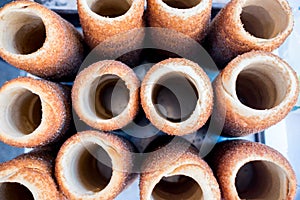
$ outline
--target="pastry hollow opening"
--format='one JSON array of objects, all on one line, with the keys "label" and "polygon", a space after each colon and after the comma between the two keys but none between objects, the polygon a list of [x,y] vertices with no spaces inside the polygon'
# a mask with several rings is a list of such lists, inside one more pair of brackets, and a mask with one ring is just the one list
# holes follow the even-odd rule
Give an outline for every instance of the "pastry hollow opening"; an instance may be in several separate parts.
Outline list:
[{"label": "pastry hollow opening", "polygon": [[181,9],[188,9],[194,7],[200,3],[202,1],[200,0],[162,0],[164,3],[171,7]]},{"label": "pastry hollow opening", "polygon": [[288,84],[286,79],[280,70],[278,70],[276,66],[269,65],[264,63],[256,63],[248,66],[243,70],[239,74],[236,81],[236,93],[238,98],[241,103],[253,109],[264,110],[273,108],[281,103],[285,97],[287,93],[288,89]]},{"label": "pastry hollow opening", "polygon": [[69,180],[74,186],[75,191],[78,191],[83,194],[91,192],[98,192],[102,190],[107,186],[110,181],[112,174],[112,162],[110,157],[104,149],[100,146],[96,144],[90,144],[86,143],[79,151],[74,151],[69,155],[73,157],[72,163],[68,163],[68,165],[64,166],[65,168],[70,167],[69,169],[64,169],[69,171],[68,175],[71,179]]},{"label": "pastry hollow opening", "polygon": [[240,199],[264,199],[268,200],[279,199],[287,199],[289,181],[285,171],[275,164],[267,161],[254,161],[247,163],[242,167],[238,171],[235,181],[235,185]]},{"label": "pastry hollow opening", "polygon": [[157,112],[164,118],[169,121],[176,123],[182,122],[188,119],[193,113],[196,107],[199,96],[198,97],[198,92],[195,85],[191,79],[185,75],[180,73],[174,73],[172,72],[162,77],[154,84],[152,92],[152,102]]},{"label": "pastry hollow opening", "polygon": [[160,181],[155,187],[152,192],[152,199],[155,200],[172,200],[176,199],[197,200],[203,200],[203,192],[201,188],[197,182],[193,179],[189,177],[181,175],[174,175],[176,176],[167,177],[163,177]]},{"label": "pastry hollow opening", "polygon": [[92,11],[100,16],[112,18],[118,17],[124,15],[130,8],[132,4],[132,0],[87,0],[87,2],[89,6]]},{"label": "pastry hollow opening", "polygon": [[266,0],[262,1],[258,0],[247,0],[244,5],[242,9],[242,14],[241,12],[240,18],[245,30],[253,36],[258,38],[265,39],[269,39],[273,38],[277,36],[281,33],[288,27],[289,19],[288,14],[278,1],[270,0]]},{"label": "pastry hollow opening", "polygon": [[6,121],[2,123],[0,121],[0,125],[5,131],[5,133],[10,135],[13,137],[21,137],[30,134],[36,130],[40,126],[42,119],[42,105],[41,100],[39,96],[26,89],[18,89],[14,91],[13,90],[9,91],[9,94],[6,94],[6,99],[1,101],[6,104],[7,109],[1,110],[6,117]]},{"label": "pastry hollow opening", "polygon": [[92,84],[92,89],[91,93],[92,98],[90,103],[90,107],[95,108],[94,110],[97,117],[105,120],[110,119],[119,115],[125,110],[128,105],[130,96],[130,92],[126,85],[125,81],[124,81],[119,77],[115,75],[104,75],[96,79]]},{"label": "pastry hollow opening", "polygon": [[18,200],[22,199],[27,200],[34,200],[33,194],[31,192],[28,188],[21,184],[13,182],[5,182],[0,184],[0,194],[1,200]]},{"label": "pastry hollow opening", "polygon": [[10,52],[10,53],[19,54],[25,55],[33,53],[39,50],[43,46],[46,39],[46,29],[44,24],[41,18],[35,15],[34,13],[20,12],[15,11],[8,13],[3,17],[1,25],[0,25],[3,37],[1,37],[1,43],[3,44],[3,48]]}]

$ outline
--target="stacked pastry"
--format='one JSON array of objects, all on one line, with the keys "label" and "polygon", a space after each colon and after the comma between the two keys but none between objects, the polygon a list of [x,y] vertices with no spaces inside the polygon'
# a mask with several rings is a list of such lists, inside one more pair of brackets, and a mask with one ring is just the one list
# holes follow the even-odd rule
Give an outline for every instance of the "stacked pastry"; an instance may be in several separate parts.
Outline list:
[{"label": "stacked pastry", "polygon": [[5,163],[0,163],[0,193],[1,199],[9,200],[12,199],[41,200],[45,199],[54,200],[60,200],[63,195],[59,192],[56,184],[53,178],[53,174],[52,167],[53,157],[45,152],[41,151],[37,151],[29,154],[25,154]]},{"label": "stacked pastry", "polygon": [[19,1],[7,4],[0,10],[0,56],[9,63],[18,68],[29,72],[40,77],[57,81],[66,81],[74,78],[84,58],[83,38],[71,24],[63,19],[58,15],[40,4],[28,1]]},{"label": "stacked pastry", "polygon": [[140,200],[148,200],[152,199],[159,200],[184,199],[192,200],[199,199],[213,199],[220,200],[221,198],[219,186],[210,168],[205,161],[204,161],[199,157],[196,149],[187,141],[178,138],[173,140],[168,144],[164,146],[155,146],[159,148],[147,154],[149,154],[145,160],[141,170],[140,185]]},{"label": "stacked pastry", "polygon": [[75,80],[72,92],[72,100],[74,108],[80,119],[90,126],[99,130],[110,131],[122,128],[131,122],[137,113],[139,102],[139,81],[133,70],[126,65],[120,62],[112,60],[104,60],[93,64],[79,73]]},{"label": "stacked pastry", "polygon": [[102,42],[114,36],[131,30],[136,28],[140,28],[144,26],[143,18],[142,18],[144,11],[144,0],[133,0],[129,1],[113,0],[114,1],[106,0],[93,0],[89,1],[85,0],[78,0],[78,12],[83,30],[87,44],[92,48],[96,47],[98,45]]},{"label": "stacked pastry", "polygon": [[139,51],[134,51],[141,48],[145,34],[143,29],[144,25],[143,15],[144,11],[144,0],[77,0],[78,8],[78,12],[86,43],[92,49],[97,53],[98,60],[113,59],[119,59],[127,64],[134,65],[139,59]]},{"label": "stacked pastry", "polygon": [[186,59],[176,58],[174,59],[168,59],[153,66],[147,73],[142,83],[141,90],[141,103],[148,119],[159,129],[171,135],[184,135],[195,132],[203,126],[211,115],[213,100],[213,93],[209,78],[199,65]]},{"label": "stacked pastry", "polygon": [[103,199],[113,199],[132,182],[135,176],[132,172],[134,161],[132,145],[127,141],[115,135],[96,131],[85,131],[77,134],[68,139],[61,148],[56,159],[55,173],[60,188],[67,198],[72,199],[86,199],[90,200]]},{"label": "stacked pastry", "polygon": [[179,0],[175,1],[169,0],[147,0],[147,9],[148,17],[147,15],[148,22],[150,27],[157,27],[174,30],[194,39],[197,41],[201,41],[204,39],[209,24],[211,13],[212,4],[212,0]]},{"label": "stacked pastry", "polygon": [[[177,1],[169,0],[148,0],[146,14],[147,12],[147,19],[148,25],[152,28],[149,28],[150,35],[151,41],[156,48],[157,49],[172,50],[180,51],[184,49],[184,52],[188,52],[190,47],[190,42],[185,40],[190,39],[194,41],[202,42],[207,33],[208,27],[210,21],[212,4],[212,0],[175,0]],[[171,53],[176,53],[173,51],[171,51]]]},{"label": "stacked pastry", "polygon": [[8,144],[18,147],[25,147],[29,148],[42,146],[51,143],[59,141],[66,134],[70,127],[71,121],[71,114],[70,93],[68,89],[56,83],[44,80],[38,80],[28,77],[20,77],[7,82],[0,88],[0,140]]},{"label": "stacked pastry", "polygon": [[[223,9],[209,26],[212,0],[175,0],[147,0],[147,16],[148,25],[158,28],[150,31],[153,41],[175,49],[182,49],[185,54],[197,55],[193,43],[180,41],[196,41],[197,45],[203,41],[212,57],[218,65],[225,68],[212,83],[206,72],[211,66],[205,62],[198,64],[185,58],[166,59],[154,65],[142,75],[122,62],[115,60],[120,58],[129,63],[139,57],[137,53],[125,54],[141,47],[145,35],[143,14],[145,10],[143,0],[78,0],[78,11],[85,39],[70,24],[53,12],[35,2],[19,1],[8,4],[0,10],[0,56],[12,65],[45,79],[64,81],[74,78],[84,58],[84,40],[91,49],[96,47],[96,53],[89,56],[74,81],[71,98],[67,87],[47,80],[24,77],[9,81],[0,88],[0,140],[12,146],[33,148],[62,143],[55,164],[55,181],[52,176],[51,158],[38,153],[22,156],[0,165],[0,196],[6,199],[115,199],[134,179],[140,171],[140,199],[190,199],[291,199],[295,197],[296,179],[293,170],[288,162],[281,154],[265,145],[243,141],[235,141],[219,144],[208,157],[209,165],[201,158],[198,150],[189,142],[182,140],[182,136],[190,137],[210,120],[210,124],[223,127],[223,134],[238,137],[256,133],[274,125],[285,117],[293,107],[299,94],[299,82],[294,71],[286,62],[269,52],[280,46],[290,33],[293,25],[291,11],[285,0],[233,0]],[[136,119],[139,108],[150,122],[170,139],[170,144],[158,148],[151,152],[134,154],[135,148],[130,142],[112,132],[126,127]],[[64,141],[66,134],[72,125],[71,102],[78,117],[78,123],[85,123],[84,130]],[[86,130],[93,128],[99,131]],[[142,166],[137,166],[142,160]]]},{"label": "stacked pastry", "polygon": [[218,66],[222,68],[226,66],[227,63],[238,55],[254,50],[259,50],[271,52],[280,46],[291,33],[293,26],[293,18],[291,10],[286,0],[266,0],[262,1],[250,0],[232,0],[224,7],[214,19],[209,28],[209,33],[205,40],[205,45],[208,51]]},{"label": "stacked pastry", "polygon": [[209,160],[212,167],[218,180],[224,199],[265,199],[269,200],[278,199],[289,199],[291,200],[295,198],[297,185],[295,174],[291,166],[284,156],[275,150],[263,144],[240,140],[234,140],[232,141],[224,142],[217,145],[209,157]]},{"label": "stacked pastry", "polygon": [[270,53],[254,51],[239,56],[230,62],[226,67],[219,75],[216,79],[213,84],[215,92],[215,104],[219,114],[218,118],[224,118],[225,122],[223,132],[232,136],[243,136],[259,132],[275,124],[283,119],[291,110],[295,104],[299,95],[299,82],[296,73],[288,64],[278,57]]}]

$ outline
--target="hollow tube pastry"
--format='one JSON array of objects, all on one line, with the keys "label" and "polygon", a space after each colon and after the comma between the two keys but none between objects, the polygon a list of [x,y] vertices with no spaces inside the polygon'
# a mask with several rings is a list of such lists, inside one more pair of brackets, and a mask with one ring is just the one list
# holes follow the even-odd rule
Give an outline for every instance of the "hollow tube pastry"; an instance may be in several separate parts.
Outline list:
[{"label": "hollow tube pastry", "polygon": [[155,126],[162,131],[171,135],[185,135],[194,132],[203,126],[211,114],[213,101],[213,93],[211,84],[209,78],[199,65],[189,60],[178,58],[168,59],[154,65],[147,73],[142,83],[141,90],[141,103],[147,117],[151,122]]},{"label": "hollow tube pastry", "polygon": [[280,121],[286,116],[296,103],[299,93],[299,82],[293,69],[285,62],[278,57],[270,53],[256,51],[239,56],[229,63],[226,68],[222,71],[216,79],[213,85],[216,95],[216,101],[215,105],[220,113],[224,113],[225,121],[223,133],[233,136],[244,136],[250,134],[259,132],[275,124]]},{"label": "hollow tube pastry", "polygon": [[57,81],[60,80],[71,80],[76,74],[84,58],[84,50],[82,37],[71,24],[63,19],[52,11],[37,3],[28,1],[15,1],[4,6],[0,11],[0,56],[10,64],[18,68],[40,77]]},{"label": "hollow tube pastry", "polygon": [[147,0],[147,20],[150,27],[159,27],[169,29],[180,32],[193,39],[199,42],[205,37],[210,19],[211,13],[212,4],[212,0],[176,0],[178,1],[170,0]]},{"label": "hollow tube pastry", "polygon": [[282,44],[291,32],[293,27],[293,18],[291,10],[286,0],[266,0],[262,1],[258,0],[233,0],[225,6],[215,18],[210,26],[208,35],[205,42],[205,46],[217,65],[222,68],[226,66],[227,63],[238,55],[254,50],[259,50],[271,52]]},{"label": "hollow tube pastry", "polygon": [[147,157],[143,165],[142,172],[140,176],[140,200],[162,200],[181,199],[196,200],[200,199],[207,200],[213,199],[220,200],[221,196],[220,190],[217,182],[210,168],[205,161],[200,158],[194,148],[191,147],[187,142],[173,141],[172,143],[153,152]]},{"label": "hollow tube pastry", "polygon": [[[133,50],[141,44],[143,40],[144,34],[143,32],[134,32],[131,34],[126,34],[126,32],[136,29],[144,27],[143,15],[144,11],[144,0],[78,0],[78,9],[80,20],[85,38],[85,40],[89,46],[93,49],[102,42],[109,41],[107,45],[110,46],[111,50],[107,49],[101,49],[102,51],[105,50],[108,55],[114,54],[114,51],[120,51],[120,49],[126,50],[127,49],[131,49]],[[106,59],[111,59],[110,57]],[[113,39],[111,40],[111,36]]]},{"label": "hollow tube pastry", "polygon": [[109,131],[122,128],[133,120],[138,111],[139,103],[139,81],[133,70],[126,65],[118,61],[109,60],[105,60],[93,64],[84,70],[76,77],[72,91],[72,100],[74,108],[80,119],[84,121],[87,125],[100,130]]},{"label": "hollow tube pastry", "polygon": [[77,134],[68,139],[61,148],[58,154],[56,161],[55,174],[60,188],[67,198],[72,199],[81,199],[90,200],[103,199],[107,200],[114,199],[123,189],[129,185],[135,176],[132,173],[133,162],[134,163],[132,154],[133,148],[128,142],[112,134],[94,131],[84,131]]},{"label": "hollow tube pastry", "polygon": [[28,77],[20,77],[7,82],[1,87],[0,92],[0,140],[10,145],[20,147],[33,147],[42,146],[58,140],[64,135],[70,126],[71,116],[70,98],[68,90],[58,84],[43,80],[38,80]]},{"label": "hollow tube pastry", "polygon": [[296,193],[296,176],[289,162],[277,151],[263,144],[240,140],[235,140],[233,141],[229,141],[218,144],[209,156],[210,163],[214,171],[221,188],[222,196],[225,199],[261,199],[268,200],[281,199],[294,200]]},{"label": "hollow tube pastry", "polygon": [[0,164],[0,193],[1,199],[15,199],[38,200],[42,200],[47,199],[52,200],[56,200],[60,199],[60,194],[57,188],[56,184],[52,176],[52,169],[51,162],[52,158],[47,155],[42,155],[29,153],[29,154],[22,155],[10,161]]}]

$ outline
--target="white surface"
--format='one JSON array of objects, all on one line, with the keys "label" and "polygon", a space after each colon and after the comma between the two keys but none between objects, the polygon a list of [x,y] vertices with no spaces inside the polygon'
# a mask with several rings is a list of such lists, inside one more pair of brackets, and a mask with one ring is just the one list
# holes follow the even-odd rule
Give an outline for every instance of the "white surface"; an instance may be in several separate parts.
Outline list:
[{"label": "white surface", "polygon": [[[300,110],[298,110],[290,113],[286,118],[276,125],[265,131],[265,137],[267,145],[272,147],[277,150],[287,158],[290,162],[293,168],[296,173],[298,182],[300,181],[300,161],[299,157],[300,147],[299,143],[300,139]],[[298,185],[297,195],[296,199],[300,199],[300,189]]]},{"label": "white surface", "polygon": [[138,178],[125,190],[118,196],[116,196],[118,197],[114,199],[117,200],[139,200],[139,175]]},{"label": "white surface", "polygon": [[225,4],[229,2],[231,0],[213,0],[213,3],[220,3]]},{"label": "white surface", "polygon": [[[299,143],[300,139],[300,110],[291,112],[284,120],[279,123],[265,131],[265,136],[266,144],[274,148],[284,155],[290,162],[297,176],[298,184],[300,181],[300,161],[299,157],[300,147]],[[286,41],[275,53],[282,58],[297,72],[298,76],[300,75],[300,59],[299,55],[300,49],[300,0],[289,0],[289,3],[293,10],[294,18],[294,27],[293,31]],[[298,185],[297,191],[297,195],[295,199],[300,199],[300,189]],[[300,98],[298,98],[297,106],[300,106]]]},{"label": "white surface", "polygon": [[[292,8],[294,16],[294,28],[291,34],[285,42],[278,50],[278,55],[282,58],[287,62],[288,62],[291,67],[297,72],[298,76],[300,75],[300,62],[299,58],[300,46],[300,1],[298,0],[289,0],[289,3]],[[297,104],[299,107],[300,105],[300,99],[299,97]]]}]

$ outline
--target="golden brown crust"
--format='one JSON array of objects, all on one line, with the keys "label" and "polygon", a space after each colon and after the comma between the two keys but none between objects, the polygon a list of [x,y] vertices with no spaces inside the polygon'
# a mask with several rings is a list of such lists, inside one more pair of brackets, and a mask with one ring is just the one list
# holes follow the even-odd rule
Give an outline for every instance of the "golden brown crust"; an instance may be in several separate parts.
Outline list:
[{"label": "golden brown crust", "polygon": [[[216,79],[213,84],[215,95],[215,105],[222,118],[225,118],[225,122],[223,130],[224,133],[233,136],[243,136],[259,132],[281,121],[290,111],[296,103],[299,93],[299,83],[295,72],[288,64],[278,57],[270,53],[258,51],[253,51],[239,56],[229,63],[226,68],[222,71]],[[277,68],[282,70],[281,75],[285,77],[285,82],[287,90],[285,96],[279,103],[279,104],[269,109],[259,110],[249,107],[240,102],[236,95],[228,92],[228,84],[235,84],[239,72],[254,63],[263,64],[270,64],[274,69],[274,75]],[[247,64],[244,62],[250,62]]]},{"label": "golden brown crust", "polygon": [[[213,98],[213,93],[210,81],[206,74],[199,65],[193,62],[186,59],[176,58],[172,58],[163,61],[154,65],[147,73],[143,80],[140,93],[141,99],[141,103],[147,118],[158,128],[164,132],[171,135],[185,135],[193,132],[197,130],[202,127],[210,116],[212,112]],[[178,123],[174,123],[160,116],[155,109],[152,100],[152,91],[153,87],[158,80],[164,75],[160,74],[153,74],[162,69],[165,69],[169,72],[159,72],[165,75],[171,72],[177,72],[183,74],[188,78],[190,78],[198,91],[199,98],[196,104],[195,112],[186,120],[182,122]]]},{"label": "golden brown crust", "polygon": [[[105,60],[93,64],[79,73],[79,74],[76,78],[72,91],[72,100],[74,108],[80,119],[92,127],[100,130],[109,131],[119,129],[125,126],[132,121],[137,113],[139,105],[139,89],[140,83],[138,79],[133,70],[124,64],[120,62],[111,60]],[[87,112],[84,107],[85,106],[82,102],[84,98],[88,99],[93,97],[87,97],[83,92],[91,90],[92,85],[96,80],[105,75],[115,75],[125,82],[125,84],[129,91],[129,101],[127,106],[124,111],[110,119],[102,119],[96,115],[93,110],[93,117],[89,114]],[[91,93],[86,94],[91,96]]]},{"label": "golden brown crust", "polygon": [[2,16],[2,20],[1,24],[5,23],[4,16],[11,12],[21,13],[33,13],[33,15],[42,19],[46,30],[46,38],[42,47],[33,53],[23,55],[19,54],[13,53],[4,48],[3,43],[0,46],[0,56],[9,63],[16,67],[43,78],[54,80],[68,80],[73,79],[84,57],[84,50],[82,37],[71,24],[52,11],[37,3],[28,1],[19,1],[17,2],[13,2],[6,5],[0,10],[0,16]]},{"label": "golden brown crust", "polygon": [[62,193],[60,193],[60,197],[59,200],[70,200]]},{"label": "golden brown crust", "polygon": [[12,164],[13,165],[19,166],[19,168],[25,167],[38,169],[39,170],[43,171],[52,176],[53,174],[54,160],[55,156],[50,153],[52,153],[50,149],[38,148],[37,148],[25,154],[23,154],[10,161]]},{"label": "golden brown crust", "polygon": [[174,8],[169,6],[161,0],[148,0],[147,3],[147,19],[150,27],[158,27],[170,29],[180,32],[190,37],[199,42],[205,37],[210,19],[211,13],[212,1],[208,0],[200,1],[200,3],[195,6],[191,8],[186,9],[182,9]]},{"label": "golden brown crust", "polygon": [[[1,87],[0,91],[1,103],[4,105],[1,117],[2,118],[1,122],[2,123],[0,134],[0,140],[8,144],[19,147],[36,147],[45,145],[58,140],[64,135],[70,126],[71,118],[71,109],[69,93],[61,86],[55,83],[43,80],[38,80],[28,77],[20,77],[7,82]],[[19,129],[13,128],[8,128],[4,129],[4,127],[10,127],[12,122],[4,116],[11,116],[14,118],[19,116],[14,116],[15,112],[9,110],[12,106],[16,107],[18,105],[11,105],[17,99],[13,95],[19,94],[18,98],[21,98],[25,90],[37,95],[41,101],[42,113],[42,117],[40,125],[32,132],[28,134],[24,133]],[[14,136],[15,132],[18,132],[19,136],[18,137]]]},{"label": "golden brown crust", "polygon": [[203,192],[208,199],[221,199],[220,190],[217,182],[209,166],[197,155],[197,151],[187,142],[181,139],[177,140],[172,142],[172,143],[155,151],[150,153],[146,159],[143,164],[139,187],[140,187],[140,196],[141,200],[149,200],[152,192],[156,184],[164,177],[176,175],[184,175],[189,177],[193,179],[198,183],[202,190],[208,189]]},{"label": "golden brown crust", "polygon": [[296,192],[296,176],[289,162],[277,151],[265,145],[257,143],[241,140],[232,140],[234,141],[229,141],[218,144],[213,151],[209,156],[209,163],[213,170],[217,178],[221,188],[222,194],[223,199],[240,199],[237,195],[236,189],[232,190],[235,186],[235,182],[231,180],[235,180],[236,174],[240,167],[251,161],[265,161],[273,163],[281,168],[286,174],[289,182],[288,187],[288,195],[283,199],[287,199],[291,200],[294,199]]},{"label": "golden brown crust", "polygon": [[[77,134],[68,139],[63,145],[60,150],[56,159],[55,174],[59,185],[61,190],[67,198],[72,199],[88,199],[92,200],[101,199],[107,199],[107,200],[115,198],[125,188],[130,184],[135,177],[132,173],[132,168],[134,163],[132,154],[133,148],[128,141],[122,139],[115,135],[107,133],[94,131],[85,131]],[[107,186],[101,190],[84,192],[83,193],[72,186],[75,182],[70,182],[71,178],[67,177],[66,171],[72,170],[71,167],[77,167],[70,164],[66,164],[65,161],[66,159],[73,160],[67,157],[73,152],[69,152],[75,148],[83,144],[89,144],[88,142],[99,145],[101,147],[107,152],[112,161],[112,175]],[[79,148],[85,148],[84,145]]]},{"label": "golden brown crust", "polygon": [[[140,28],[144,26],[143,18],[144,8],[144,0],[133,0],[130,9],[124,14],[120,16],[114,18],[110,18],[105,16],[101,16],[95,13],[91,10],[87,4],[86,0],[77,0],[78,7],[78,11],[86,42],[92,49],[98,45],[109,38],[136,28]],[[124,40],[124,44],[127,48],[139,42],[134,39],[130,38],[130,43],[127,42],[128,38],[115,38],[117,39]]]},{"label": "golden brown crust", "polygon": [[[242,8],[247,0],[232,0],[221,10],[211,23],[205,43],[208,51],[216,63],[220,67],[225,67],[227,63],[238,55],[248,52],[252,50],[259,50],[266,51],[270,52],[279,47],[286,39],[290,34],[293,28],[293,19],[291,9],[288,4],[286,0],[277,0],[273,3],[274,5],[278,3],[281,7],[283,11],[288,17],[288,26],[275,37],[271,39],[262,39],[254,36],[248,33],[243,27],[244,26],[241,21],[240,16],[242,12]],[[276,23],[282,23],[277,21]]]},{"label": "golden brown crust", "polygon": [[59,193],[55,182],[52,176],[52,170],[51,163],[48,161],[52,159],[45,154],[41,157],[37,157],[37,154],[31,153],[29,154],[25,154],[20,156],[13,160],[0,164],[0,175],[2,183],[9,183],[9,182],[21,184],[28,188],[33,195],[37,199],[46,199],[55,200],[59,199]]}]

